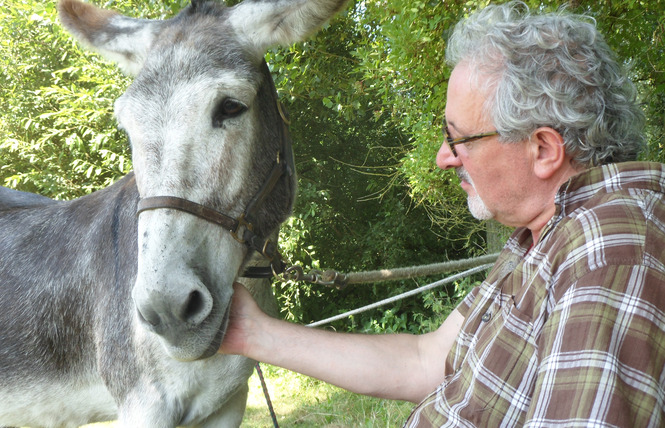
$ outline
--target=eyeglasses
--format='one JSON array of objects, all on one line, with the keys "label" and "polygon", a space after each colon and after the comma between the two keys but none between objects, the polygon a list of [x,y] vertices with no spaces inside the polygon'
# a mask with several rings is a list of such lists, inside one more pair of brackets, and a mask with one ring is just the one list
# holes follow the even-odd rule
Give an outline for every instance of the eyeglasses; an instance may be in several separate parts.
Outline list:
[{"label": "eyeglasses", "polygon": [[453,155],[457,157],[458,155],[455,148],[456,145],[466,143],[487,137],[496,135],[500,135],[498,131],[494,131],[461,137],[453,139],[449,136],[449,132],[445,124],[442,129],[443,136],[449,147]]}]

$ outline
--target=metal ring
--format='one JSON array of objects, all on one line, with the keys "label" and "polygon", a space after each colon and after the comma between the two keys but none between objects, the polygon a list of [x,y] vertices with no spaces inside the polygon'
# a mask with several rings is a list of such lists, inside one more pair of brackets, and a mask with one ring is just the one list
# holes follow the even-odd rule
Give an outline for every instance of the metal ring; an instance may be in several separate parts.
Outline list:
[{"label": "metal ring", "polygon": [[277,105],[279,113],[282,119],[287,126],[291,125],[291,121],[288,118],[284,110],[282,103],[279,101],[277,101]]}]

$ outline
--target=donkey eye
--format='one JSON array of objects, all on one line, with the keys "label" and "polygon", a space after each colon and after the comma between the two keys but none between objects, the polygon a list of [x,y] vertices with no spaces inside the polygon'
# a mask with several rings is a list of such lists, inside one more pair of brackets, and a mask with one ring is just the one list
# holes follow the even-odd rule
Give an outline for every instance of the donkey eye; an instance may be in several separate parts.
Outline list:
[{"label": "donkey eye", "polygon": [[218,103],[213,112],[212,119],[212,123],[213,127],[217,128],[222,127],[224,120],[236,117],[243,113],[247,110],[246,106],[240,102],[234,99],[230,98],[225,98]]}]

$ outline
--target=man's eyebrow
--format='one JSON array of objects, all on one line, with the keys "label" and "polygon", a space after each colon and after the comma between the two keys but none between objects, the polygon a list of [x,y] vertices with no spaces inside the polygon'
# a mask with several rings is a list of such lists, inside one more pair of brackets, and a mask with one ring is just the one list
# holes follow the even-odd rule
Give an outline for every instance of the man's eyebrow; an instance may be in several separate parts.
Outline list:
[{"label": "man's eyebrow", "polygon": [[443,116],[443,123],[450,127],[456,128],[454,120],[450,120],[448,116],[445,113]]},{"label": "man's eyebrow", "polygon": [[449,131],[454,130],[456,134],[460,134],[460,132],[459,131],[455,125],[455,123],[446,119],[444,119],[444,127]]}]

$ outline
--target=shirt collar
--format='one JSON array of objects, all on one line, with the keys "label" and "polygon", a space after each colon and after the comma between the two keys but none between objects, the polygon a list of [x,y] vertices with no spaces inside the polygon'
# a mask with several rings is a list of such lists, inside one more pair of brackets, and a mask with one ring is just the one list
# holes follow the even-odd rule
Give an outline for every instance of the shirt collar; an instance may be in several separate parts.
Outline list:
[{"label": "shirt collar", "polygon": [[559,221],[587,203],[592,198],[621,190],[631,189],[636,190],[646,190],[665,193],[665,165],[654,162],[625,162],[605,165],[588,169],[572,177],[560,187],[555,197],[555,213],[543,230],[540,237],[540,242]]}]

